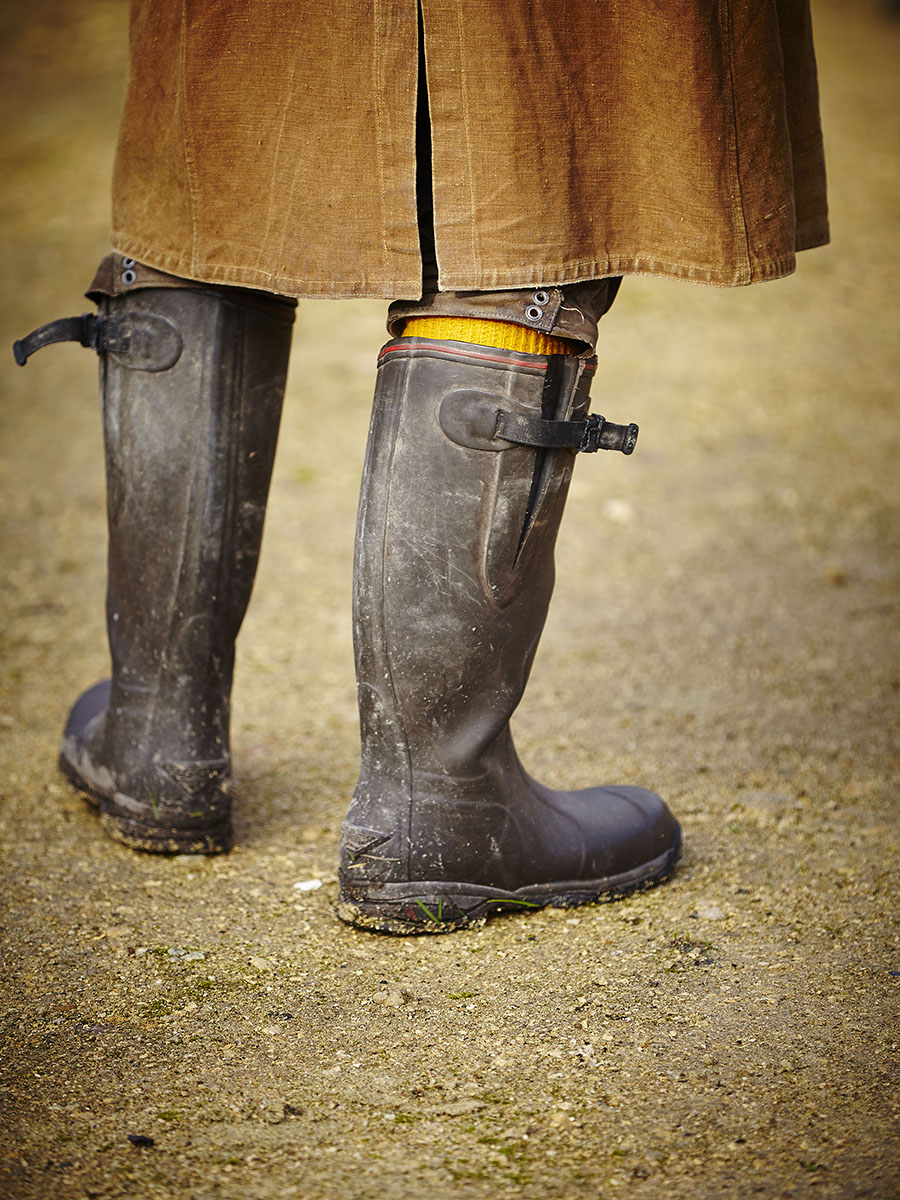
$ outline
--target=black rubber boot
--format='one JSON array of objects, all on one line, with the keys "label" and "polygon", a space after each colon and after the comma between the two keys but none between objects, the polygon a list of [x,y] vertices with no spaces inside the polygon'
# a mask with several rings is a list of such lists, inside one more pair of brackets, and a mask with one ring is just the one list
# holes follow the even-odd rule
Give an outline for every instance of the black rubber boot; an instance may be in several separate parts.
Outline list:
[{"label": "black rubber boot", "polygon": [[162,852],[217,853],[231,848],[229,710],[236,637],[247,606],[256,569],[280,417],[294,308],[274,297],[199,286],[190,288],[148,288],[100,300],[100,314],[85,341],[99,350],[108,489],[109,557],[107,612],[113,678],[90,689],[74,704],[63,736],[59,764],[68,780],[98,805],[106,831],[135,849]]},{"label": "black rubber boot", "polygon": [[553,550],[577,449],[633,449],[636,427],[612,426],[586,414],[593,362],[566,356],[546,357],[405,337],[382,351],[359,510],[354,615],[362,742],[361,776],[342,831],[339,916],[360,928],[400,934],[442,932],[477,922],[497,911],[572,905],[622,894],[663,879],[678,860],[680,827],[658,796],[635,787],[600,787],[571,792],[554,792],[531,779],[518,760],[507,723],[523,692],[548,610],[554,579]]}]

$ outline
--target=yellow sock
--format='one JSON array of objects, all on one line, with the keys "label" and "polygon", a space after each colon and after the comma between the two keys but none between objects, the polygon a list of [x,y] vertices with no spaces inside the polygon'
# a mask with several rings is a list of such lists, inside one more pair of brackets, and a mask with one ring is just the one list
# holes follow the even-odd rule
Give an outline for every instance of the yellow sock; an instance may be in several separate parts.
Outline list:
[{"label": "yellow sock", "polygon": [[578,344],[568,340],[547,335],[540,331],[504,321],[458,317],[424,317],[408,319],[402,331],[402,337],[420,337],[438,340],[450,340],[540,355],[563,354],[574,355],[578,353]]}]

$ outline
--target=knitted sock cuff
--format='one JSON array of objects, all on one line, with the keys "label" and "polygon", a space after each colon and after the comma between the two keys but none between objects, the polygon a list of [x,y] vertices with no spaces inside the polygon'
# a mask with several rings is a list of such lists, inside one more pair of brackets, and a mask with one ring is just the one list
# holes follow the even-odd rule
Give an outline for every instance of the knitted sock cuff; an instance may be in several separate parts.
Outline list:
[{"label": "knitted sock cuff", "polygon": [[492,320],[460,317],[425,317],[409,319],[405,324],[401,336],[456,341],[540,355],[552,355],[556,354],[577,355],[578,345],[570,340],[550,336],[539,331],[512,323]]}]

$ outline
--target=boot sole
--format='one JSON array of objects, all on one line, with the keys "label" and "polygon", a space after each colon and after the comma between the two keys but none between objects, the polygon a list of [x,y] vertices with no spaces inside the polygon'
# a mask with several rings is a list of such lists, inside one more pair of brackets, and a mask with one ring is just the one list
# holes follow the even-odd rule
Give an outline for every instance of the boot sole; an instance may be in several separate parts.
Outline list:
[{"label": "boot sole", "polygon": [[228,852],[234,843],[230,818],[205,828],[185,830],[149,821],[143,821],[131,815],[125,815],[117,804],[115,797],[99,790],[86,781],[62,753],[58,760],[58,768],[68,782],[99,814],[101,825],[112,838],[133,849],[150,853],[165,854],[182,853],[212,855]]},{"label": "boot sole", "polygon": [[341,895],[336,912],[342,921],[364,930],[404,936],[448,933],[460,929],[481,926],[492,916],[510,912],[522,912],[550,907],[570,908],[594,902],[609,902],[654,886],[667,879],[680,858],[681,840],[673,848],[657,858],[631,871],[603,879],[566,881],[528,886],[511,891],[464,883],[426,882],[384,884],[372,890],[366,900],[357,900]]}]

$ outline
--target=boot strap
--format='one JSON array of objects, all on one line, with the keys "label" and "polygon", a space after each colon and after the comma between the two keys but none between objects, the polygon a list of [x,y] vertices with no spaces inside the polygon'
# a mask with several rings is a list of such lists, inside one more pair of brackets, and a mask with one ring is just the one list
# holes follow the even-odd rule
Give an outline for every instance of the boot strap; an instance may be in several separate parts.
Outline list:
[{"label": "boot strap", "polygon": [[476,389],[454,389],[444,397],[439,412],[439,422],[444,433],[457,444],[483,450],[500,451],[514,444],[541,449],[568,449],[578,452],[592,453],[598,450],[617,450],[627,455],[633,452],[638,434],[637,424],[619,425],[607,421],[601,415],[592,415],[580,420],[553,420],[530,416],[497,407],[497,394]]},{"label": "boot strap", "polygon": [[497,410],[494,436],[513,443],[545,449],[566,448],[585,453],[594,453],[601,449],[619,451],[629,456],[634,450],[639,430],[637,424],[620,425],[609,422],[601,415],[590,415],[582,421],[557,421],[524,416],[505,410]]},{"label": "boot strap", "polygon": [[98,316],[88,313],[75,317],[57,319],[35,330],[12,345],[16,362],[23,367],[33,352],[55,342],[74,341],[99,353],[111,353],[122,358],[130,368],[152,372],[166,370],[177,362],[183,347],[182,337],[177,328],[168,318],[152,313],[134,310],[117,317]]}]

